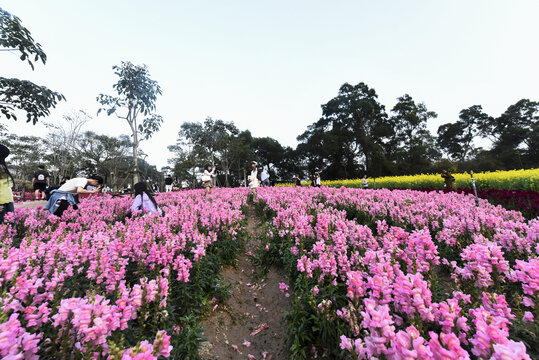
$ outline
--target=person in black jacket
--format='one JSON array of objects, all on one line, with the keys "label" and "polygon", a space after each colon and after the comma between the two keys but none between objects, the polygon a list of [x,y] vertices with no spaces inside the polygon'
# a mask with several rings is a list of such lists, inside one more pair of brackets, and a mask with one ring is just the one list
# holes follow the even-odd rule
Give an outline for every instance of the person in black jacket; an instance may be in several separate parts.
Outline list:
[{"label": "person in black jacket", "polygon": [[173,179],[169,174],[165,179],[165,191],[167,192],[171,192],[173,189]]},{"label": "person in black jacket", "polygon": [[34,173],[32,181],[33,187],[35,194],[35,200],[40,200],[40,193],[41,195],[41,200],[44,200],[46,197],[45,189],[50,185],[49,181],[50,177],[49,173],[46,171],[44,165],[39,165],[37,170]]}]

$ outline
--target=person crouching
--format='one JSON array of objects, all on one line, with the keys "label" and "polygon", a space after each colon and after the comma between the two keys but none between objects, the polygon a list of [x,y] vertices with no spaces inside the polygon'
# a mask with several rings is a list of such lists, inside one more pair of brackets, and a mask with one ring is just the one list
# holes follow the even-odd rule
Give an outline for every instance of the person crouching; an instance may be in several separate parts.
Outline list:
[{"label": "person crouching", "polygon": [[[74,178],[67,181],[56,190],[51,191],[49,200],[44,208],[52,214],[61,217],[64,211],[68,209],[71,205],[76,211],[78,208],[78,194],[94,194],[99,192],[102,190],[104,181],[102,177],[98,175],[92,175],[88,178]],[[89,185],[96,188],[93,190],[86,190],[85,187]]]},{"label": "person crouching", "polygon": [[152,194],[148,190],[147,184],[144,182],[139,182],[134,185],[134,200],[132,205],[130,209],[131,213],[138,212],[142,212],[150,214],[157,212],[161,215],[161,210]]}]

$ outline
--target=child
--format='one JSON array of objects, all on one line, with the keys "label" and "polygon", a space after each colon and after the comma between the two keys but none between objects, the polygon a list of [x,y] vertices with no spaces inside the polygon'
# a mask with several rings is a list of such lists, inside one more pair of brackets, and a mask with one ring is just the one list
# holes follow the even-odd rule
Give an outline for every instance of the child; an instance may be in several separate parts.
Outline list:
[{"label": "child", "polygon": [[215,171],[215,167],[212,168],[208,163],[205,167],[204,173],[202,177],[203,184],[205,188],[206,192],[206,195],[211,194],[213,186],[213,178],[216,177]]},{"label": "child", "polygon": [[139,182],[134,185],[134,200],[132,205],[130,209],[132,213],[138,211],[142,211],[151,214],[157,212],[161,215],[161,210],[158,206],[155,199],[148,191],[147,184],[143,182]]},{"label": "child", "polygon": [[9,212],[14,212],[14,207],[12,189],[13,184],[14,186],[14,181],[13,177],[9,171],[5,160],[10,153],[10,151],[7,147],[0,143],[0,224],[3,223],[5,215]]}]

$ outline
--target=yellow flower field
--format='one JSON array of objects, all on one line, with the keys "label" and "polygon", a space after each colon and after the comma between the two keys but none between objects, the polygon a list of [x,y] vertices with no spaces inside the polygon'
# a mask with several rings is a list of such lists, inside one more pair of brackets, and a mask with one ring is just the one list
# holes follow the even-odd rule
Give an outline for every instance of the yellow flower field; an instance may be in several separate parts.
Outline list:
[{"label": "yellow flower field", "polygon": [[[487,189],[530,190],[538,191],[539,187],[539,168],[534,169],[519,170],[473,173],[477,189],[485,190]],[[426,188],[443,189],[444,185],[444,180],[440,174],[420,174],[422,175],[402,176],[392,176],[367,179],[370,188],[390,188],[413,189],[422,189]],[[334,180],[322,181],[322,185],[332,187],[347,187],[362,188],[362,179],[347,179],[345,180]],[[472,188],[471,177],[469,173],[458,173],[453,175],[455,178],[454,188]],[[293,186],[293,184],[281,184],[281,186]],[[310,184],[310,182],[305,182],[304,185]]]}]

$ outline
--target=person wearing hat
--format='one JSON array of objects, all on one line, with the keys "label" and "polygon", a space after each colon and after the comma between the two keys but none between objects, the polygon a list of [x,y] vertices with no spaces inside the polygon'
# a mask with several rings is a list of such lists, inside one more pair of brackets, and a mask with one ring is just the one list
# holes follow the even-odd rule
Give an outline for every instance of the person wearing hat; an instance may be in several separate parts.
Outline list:
[{"label": "person wearing hat", "polygon": [[14,213],[14,208],[12,188],[14,185],[14,179],[9,170],[5,161],[10,152],[9,148],[2,144],[0,144],[0,224],[4,222],[4,218],[9,212]]},{"label": "person wearing hat", "polygon": [[252,164],[252,169],[250,174],[248,178],[249,183],[249,187],[250,187],[254,196],[256,196],[257,192],[257,188],[259,187],[260,183],[260,173],[257,168],[257,163],[256,161],[252,161],[251,166]]}]

